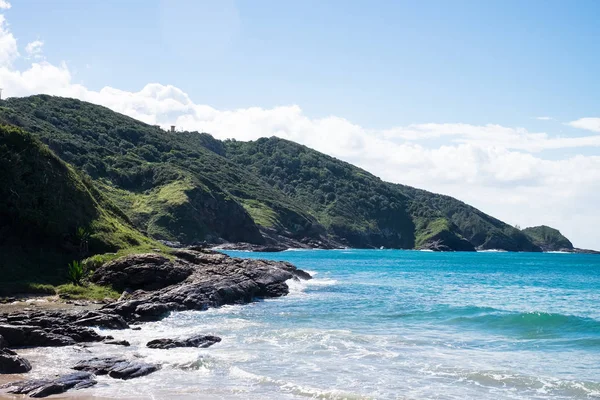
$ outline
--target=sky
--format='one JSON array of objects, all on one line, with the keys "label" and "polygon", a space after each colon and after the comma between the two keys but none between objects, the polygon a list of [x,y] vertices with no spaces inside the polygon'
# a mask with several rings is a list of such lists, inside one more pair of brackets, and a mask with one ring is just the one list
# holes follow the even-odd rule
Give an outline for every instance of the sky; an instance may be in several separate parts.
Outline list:
[{"label": "sky", "polygon": [[221,139],[252,140],[273,135],[289,139],[359,166],[385,179],[456,197],[508,223],[522,227],[544,224],[559,228],[577,247],[600,248],[600,81],[597,77],[600,67],[600,1],[459,1],[394,1],[136,0],[125,1],[35,0],[0,0],[0,85],[6,98],[42,93],[71,97],[100,104],[148,123],[208,132]]}]

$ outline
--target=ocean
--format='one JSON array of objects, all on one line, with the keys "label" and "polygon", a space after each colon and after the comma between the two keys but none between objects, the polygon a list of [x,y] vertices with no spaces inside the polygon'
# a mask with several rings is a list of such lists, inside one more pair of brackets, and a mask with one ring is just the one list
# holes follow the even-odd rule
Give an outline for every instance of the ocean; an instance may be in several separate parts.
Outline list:
[{"label": "ocean", "polygon": [[[590,399],[600,398],[600,256],[573,254],[500,253],[442,253],[388,250],[313,250],[276,253],[227,252],[232,256],[286,260],[314,274],[312,282],[290,282],[291,292],[287,297],[199,312],[178,312],[159,322],[144,324],[141,331],[102,331],[133,343],[129,348],[96,344],[89,348],[30,349],[22,352],[34,365],[45,364],[45,368],[34,367],[34,377],[63,372],[76,361],[92,355],[126,355],[164,364],[162,370],[147,377],[124,382],[101,377],[98,386],[80,393],[102,397],[172,399]],[[152,350],[143,346],[151,338],[187,336],[201,333],[221,336],[224,341],[206,349]]]}]

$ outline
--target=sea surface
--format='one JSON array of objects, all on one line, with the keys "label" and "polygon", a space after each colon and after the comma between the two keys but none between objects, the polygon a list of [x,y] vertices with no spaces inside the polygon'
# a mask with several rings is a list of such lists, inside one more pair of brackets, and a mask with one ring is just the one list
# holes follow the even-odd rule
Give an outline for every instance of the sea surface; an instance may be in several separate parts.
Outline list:
[{"label": "sea surface", "polygon": [[[588,399],[600,399],[600,256],[571,254],[498,253],[443,253],[385,250],[313,250],[276,253],[227,252],[233,256],[287,260],[315,275],[312,281],[301,283],[291,282],[291,293],[287,297],[199,312],[179,312],[160,322],[144,324],[141,331],[102,331],[133,342],[130,348],[95,344],[90,348],[32,349],[25,352],[35,365],[45,364],[46,368],[34,367],[34,377],[63,372],[76,361],[94,355],[126,355],[164,364],[163,370],[147,377],[121,382],[102,377],[98,386],[80,393],[102,397],[172,399]],[[183,336],[202,333],[219,335],[224,341],[208,349],[152,350],[143,346],[150,338]]]}]

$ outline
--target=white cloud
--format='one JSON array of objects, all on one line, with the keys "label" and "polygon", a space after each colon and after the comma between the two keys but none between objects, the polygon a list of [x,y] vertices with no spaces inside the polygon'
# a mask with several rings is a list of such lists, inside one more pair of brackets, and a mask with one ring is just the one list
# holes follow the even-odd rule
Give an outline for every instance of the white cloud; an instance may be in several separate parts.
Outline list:
[{"label": "white cloud", "polygon": [[600,132],[600,118],[582,118],[568,123],[568,126],[569,125],[576,128],[583,129],[596,132]]},{"label": "white cloud", "polygon": [[11,4],[8,1],[4,0],[0,0],[0,9],[9,9],[11,8]]},{"label": "white cloud", "polygon": [[554,118],[547,116],[539,116],[541,117],[536,117],[537,120],[545,120],[543,121],[553,120]]},{"label": "white cloud", "polygon": [[[320,151],[360,166],[386,180],[410,185],[454,196],[512,224],[527,226],[542,224],[554,225],[580,246],[600,248],[600,237],[596,228],[600,223],[597,205],[600,201],[600,156],[579,155],[555,159],[543,158],[544,150],[565,148],[600,147],[600,135],[567,138],[552,136],[545,132],[531,132],[524,128],[497,125],[447,124],[432,123],[395,127],[383,130],[368,129],[341,117],[310,118],[296,105],[268,108],[255,107],[231,110],[219,110],[208,105],[195,103],[185,91],[170,85],[151,83],[134,93],[106,86],[97,92],[76,83],[67,64],[55,65],[44,61],[34,62],[26,69],[18,70],[11,66],[18,54],[16,41],[0,19],[0,87],[5,88],[4,95],[17,96],[44,93],[77,98],[102,105],[150,124],[159,124],[164,127],[174,124],[180,128],[208,132],[221,139],[253,140],[260,137],[277,136],[301,143]],[[570,124],[587,129],[600,127],[583,118]]]},{"label": "white cloud", "polygon": [[31,42],[26,45],[25,50],[29,58],[42,58],[42,48],[44,44],[44,42],[39,40],[34,40],[36,41]]},{"label": "white cloud", "polygon": [[6,21],[4,15],[0,14],[0,66],[10,66],[14,60],[18,57],[17,41],[12,34],[8,29]]}]

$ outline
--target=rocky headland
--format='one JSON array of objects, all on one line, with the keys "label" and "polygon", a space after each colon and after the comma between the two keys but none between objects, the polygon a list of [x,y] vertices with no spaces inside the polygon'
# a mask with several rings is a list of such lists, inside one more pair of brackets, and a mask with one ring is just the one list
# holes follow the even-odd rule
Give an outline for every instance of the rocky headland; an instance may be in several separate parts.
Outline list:
[{"label": "rocky headland", "polygon": [[[98,284],[109,285],[124,292],[120,299],[94,310],[23,310],[0,314],[0,374],[23,374],[32,369],[29,361],[18,355],[18,350],[25,347],[72,346],[82,343],[99,342],[109,345],[129,346],[127,341],[99,334],[95,327],[117,330],[138,329],[141,322],[160,320],[174,311],[200,310],[232,304],[244,304],[258,299],[284,296],[289,293],[288,280],[312,279],[310,275],[286,262],[234,258],[217,252],[199,249],[176,249],[170,255],[151,253],[125,256],[104,264],[91,275],[90,280]],[[97,357],[83,353],[81,360],[71,367],[75,372],[66,375],[11,382],[0,386],[0,393],[27,394],[32,397],[43,397],[73,389],[87,388],[96,384],[96,375],[106,375],[115,379],[131,379],[157,372],[162,366],[141,360],[118,357]],[[196,335],[189,338],[157,338],[147,343],[147,347],[166,350],[176,347],[190,347],[205,348],[220,342],[221,338],[210,335]]]}]

